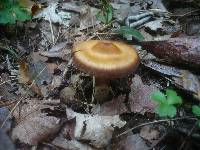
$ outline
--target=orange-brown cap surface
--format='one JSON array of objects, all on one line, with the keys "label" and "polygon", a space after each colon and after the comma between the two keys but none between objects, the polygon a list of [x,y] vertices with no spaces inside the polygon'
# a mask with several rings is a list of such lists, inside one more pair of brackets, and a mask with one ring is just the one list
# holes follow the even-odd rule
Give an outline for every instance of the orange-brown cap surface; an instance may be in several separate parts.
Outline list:
[{"label": "orange-brown cap surface", "polygon": [[138,66],[140,61],[139,58],[137,51],[132,47],[126,44],[119,42],[103,40],[89,40],[91,41],[87,41],[76,43],[73,48],[72,52],[73,60],[75,64],[80,69],[87,73],[91,74],[98,77],[104,77],[115,78],[124,76],[136,70]]}]

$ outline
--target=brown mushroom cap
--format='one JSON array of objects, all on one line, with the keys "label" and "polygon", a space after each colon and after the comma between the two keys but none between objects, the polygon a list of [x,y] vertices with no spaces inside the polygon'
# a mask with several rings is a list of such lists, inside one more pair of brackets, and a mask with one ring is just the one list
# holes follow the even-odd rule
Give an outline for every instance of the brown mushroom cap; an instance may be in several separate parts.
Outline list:
[{"label": "brown mushroom cap", "polygon": [[73,56],[73,60],[75,64],[79,68],[85,72],[93,75],[97,77],[104,77],[115,78],[124,76],[136,70],[138,66],[140,61],[139,58],[137,51],[132,47],[126,44],[119,42],[104,40],[92,40],[88,41],[80,42],[74,45],[72,52]]}]

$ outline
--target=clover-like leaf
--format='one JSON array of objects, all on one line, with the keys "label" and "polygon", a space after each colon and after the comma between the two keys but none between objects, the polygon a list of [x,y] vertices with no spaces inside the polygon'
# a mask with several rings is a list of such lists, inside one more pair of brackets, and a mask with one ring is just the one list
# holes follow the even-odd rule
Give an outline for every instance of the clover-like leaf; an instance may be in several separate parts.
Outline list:
[{"label": "clover-like leaf", "polygon": [[167,100],[168,104],[172,105],[177,104],[182,104],[182,98],[179,96],[177,94],[174,90],[168,89],[166,90]]},{"label": "clover-like leaf", "polygon": [[195,116],[200,117],[200,107],[196,105],[193,105],[192,107],[192,111]]},{"label": "clover-like leaf", "polygon": [[5,24],[9,23],[10,24],[14,24],[17,20],[22,21],[30,20],[31,18],[31,14],[24,8],[19,5],[18,1],[8,0],[9,1],[1,0],[0,5],[0,22],[1,24]]},{"label": "clover-like leaf", "polygon": [[151,99],[155,102],[159,104],[161,104],[166,103],[166,99],[167,100],[165,95],[161,92],[160,91],[156,91],[151,94]]},{"label": "clover-like leaf", "polygon": [[176,114],[176,107],[172,105],[164,104],[160,104],[162,105],[158,105],[160,106],[156,108],[155,112],[161,117],[168,117],[173,118]]}]

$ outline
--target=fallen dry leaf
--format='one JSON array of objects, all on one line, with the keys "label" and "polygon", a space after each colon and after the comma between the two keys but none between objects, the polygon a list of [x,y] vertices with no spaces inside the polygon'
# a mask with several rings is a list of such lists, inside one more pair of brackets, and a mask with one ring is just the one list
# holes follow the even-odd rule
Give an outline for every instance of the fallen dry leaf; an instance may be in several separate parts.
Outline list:
[{"label": "fallen dry leaf", "polygon": [[200,76],[198,76],[194,74],[189,71],[185,70],[180,70],[181,74],[181,76],[179,77],[172,77],[173,82],[175,85],[176,86],[179,88],[183,89],[187,91],[192,92],[193,95],[199,100],[200,100]]},{"label": "fallen dry leaf", "polygon": [[[167,75],[167,79],[169,79],[172,83],[173,84],[178,88],[180,88],[187,91],[192,93],[194,96],[195,97],[200,100],[200,76],[197,75],[189,71],[180,69],[179,68],[167,65],[166,65],[152,61],[148,60],[149,61],[143,61],[143,64],[147,67],[156,71],[164,75]],[[170,76],[170,80],[169,78],[168,76]]]},{"label": "fallen dry leaf", "polygon": [[115,98],[114,97],[111,101],[105,102],[101,105],[95,105],[92,109],[92,114],[104,115],[109,116],[115,115],[119,115],[123,113],[127,113],[128,111],[126,107],[124,102],[125,100],[125,96],[121,96],[123,95],[119,96]]},{"label": "fallen dry leaf", "polygon": [[131,134],[133,133],[129,134],[120,138],[119,142],[118,142],[116,146],[115,144],[116,148],[115,146],[114,149],[121,150],[149,150],[149,148],[146,144],[144,140],[141,138],[139,134]]},{"label": "fallen dry leaf", "polygon": [[0,78],[0,99],[2,103],[4,102],[13,101],[17,99],[19,97],[15,94],[13,93],[15,92],[11,92],[14,88],[13,89],[12,82],[12,78],[10,78],[9,74],[5,73],[1,73]]},{"label": "fallen dry leaf", "polygon": [[0,147],[1,145],[0,150],[15,150],[15,147],[13,143],[5,132],[1,129],[0,130]]},{"label": "fallen dry leaf", "polygon": [[41,10],[42,11],[38,13],[38,14],[34,16],[34,19],[42,19],[53,22],[54,23],[58,23],[67,27],[69,26],[69,21],[71,17],[71,14],[69,12],[65,12],[61,10],[58,9],[59,6],[58,2],[52,1],[54,2],[49,2],[48,7],[45,8]]},{"label": "fallen dry leaf", "polygon": [[[4,107],[1,107],[0,110],[0,127],[5,120],[6,120],[7,116],[9,116],[10,110],[9,112],[8,108]],[[12,121],[10,116],[5,123],[3,127],[0,128],[5,132],[7,132],[11,130],[11,125]]]},{"label": "fallen dry leaf", "polygon": [[97,115],[83,114],[77,113],[67,108],[66,111],[68,120],[75,118],[76,119],[76,123],[74,137],[79,140],[81,141],[85,141],[85,140],[89,141],[90,144],[98,148],[102,148],[108,145],[111,141],[113,130],[114,132],[114,127],[118,127],[120,128],[124,126],[126,122],[119,119],[119,115],[109,116],[101,116]]},{"label": "fallen dry leaf", "polygon": [[[42,110],[48,108],[52,110],[53,110],[55,105],[56,105],[56,103],[54,105],[54,100],[49,101],[48,105],[46,102],[47,101],[36,99],[38,98],[31,98],[33,99],[28,99],[25,101],[24,101],[17,106],[13,113],[13,115],[17,124],[22,123],[22,122],[35,117],[42,115],[45,115],[42,112]],[[58,105],[59,102],[57,102]]]},{"label": "fallen dry leaf", "polygon": [[19,140],[23,143],[25,143],[31,145],[36,145],[51,138],[53,136],[60,130],[61,124],[59,123],[60,119],[50,116],[36,116],[38,117],[30,118],[30,119],[23,122],[15,127],[12,132],[12,139],[15,140]]},{"label": "fallen dry leaf", "polygon": [[93,148],[85,143],[82,143],[74,139],[70,140],[65,139],[61,137],[56,137],[52,142],[52,144],[60,148],[67,150],[95,150],[95,148]]},{"label": "fallen dry leaf", "polygon": [[144,114],[146,112],[154,113],[155,108],[155,104],[150,100],[150,95],[152,92],[157,90],[156,87],[152,86],[144,85],[140,77],[141,76],[136,75],[135,76],[132,80],[133,83],[131,85],[131,92],[129,94],[129,101],[130,107],[132,112],[136,112],[142,114]]}]

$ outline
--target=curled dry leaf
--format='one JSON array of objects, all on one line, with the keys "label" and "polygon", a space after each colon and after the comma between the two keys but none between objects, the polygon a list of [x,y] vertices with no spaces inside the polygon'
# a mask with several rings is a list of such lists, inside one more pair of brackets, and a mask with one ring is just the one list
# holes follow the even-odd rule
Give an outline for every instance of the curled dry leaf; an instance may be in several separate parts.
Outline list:
[{"label": "curled dry leaf", "polygon": [[152,92],[157,90],[156,87],[152,86],[144,85],[140,77],[141,76],[136,75],[135,76],[132,81],[133,83],[131,85],[131,92],[129,94],[129,99],[130,107],[132,112],[135,112],[143,114],[146,112],[154,113],[155,105],[150,99],[150,95]]},{"label": "curled dry leaf", "polygon": [[187,65],[190,67],[200,68],[200,37],[188,36],[184,36],[186,37],[172,38],[171,39],[164,41],[145,41],[141,42],[142,47],[148,51],[152,53],[159,58],[164,59],[169,62],[176,64],[183,65]]},{"label": "curled dry leaf", "polygon": [[85,140],[89,141],[90,144],[98,148],[101,148],[106,146],[110,143],[112,136],[113,130],[114,132],[114,127],[118,127],[120,128],[124,126],[126,122],[120,120],[118,115],[110,116],[103,116],[95,115],[83,114],[77,113],[67,108],[66,111],[68,120],[75,118],[76,120],[75,132],[74,135],[76,139],[85,141]]},{"label": "curled dry leaf", "polygon": [[[158,62],[150,61],[144,61],[143,64],[147,67],[156,71],[164,75],[169,76],[172,78],[172,84],[173,84],[177,87],[192,93],[196,98],[200,100],[200,76],[196,75],[191,72],[186,70],[182,70],[178,68],[162,64],[156,63]],[[168,77],[167,79],[169,79]]]},{"label": "curled dry leaf", "polygon": [[23,143],[25,143],[31,145],[36,145],[39,143],[47,140],[54,136],[60,130],[61,124],[59,124],[60,119],[50,116],[36,116],[38,117],[31,118],[18,125],[13,129],[12,134],[12,139],[15,140],[19,140]]}]

